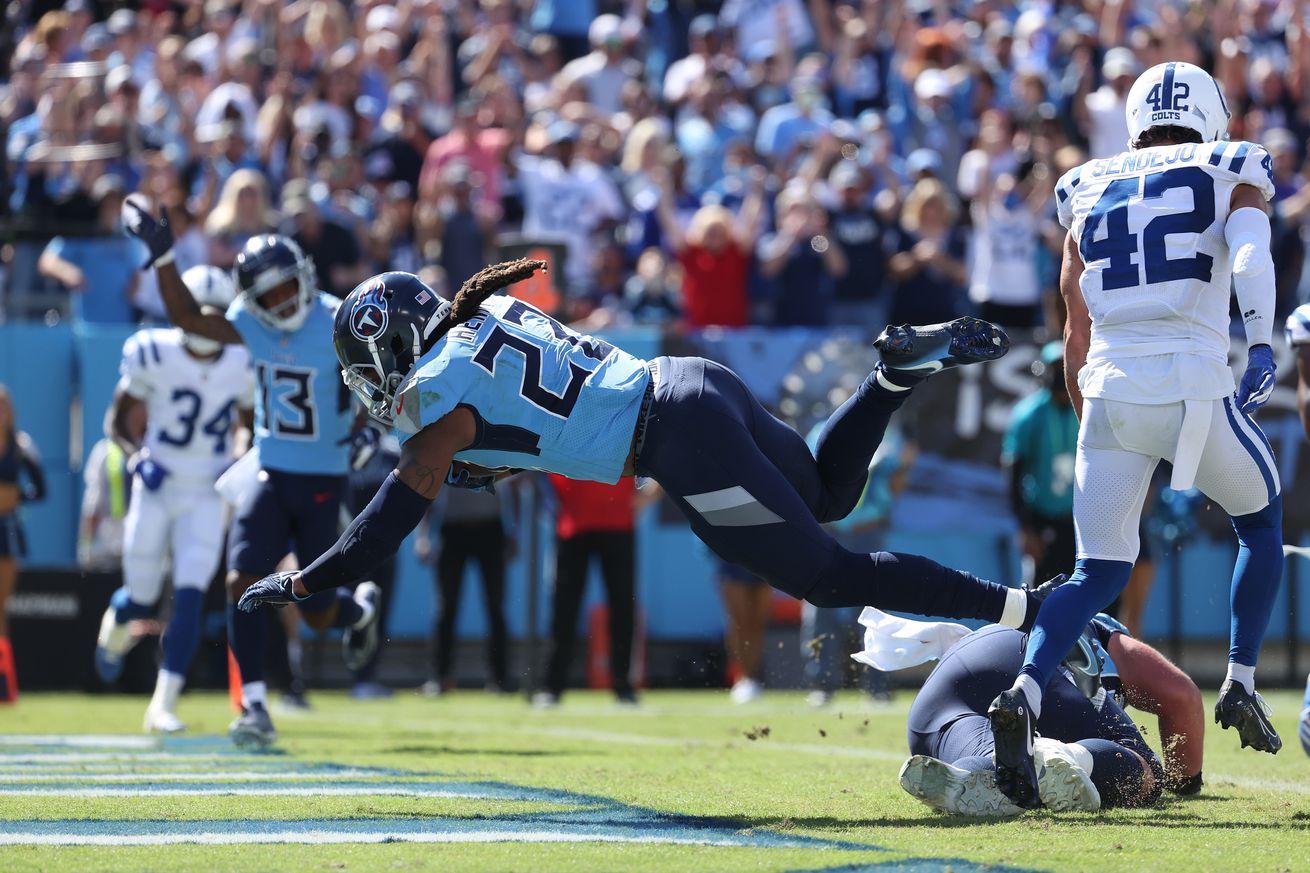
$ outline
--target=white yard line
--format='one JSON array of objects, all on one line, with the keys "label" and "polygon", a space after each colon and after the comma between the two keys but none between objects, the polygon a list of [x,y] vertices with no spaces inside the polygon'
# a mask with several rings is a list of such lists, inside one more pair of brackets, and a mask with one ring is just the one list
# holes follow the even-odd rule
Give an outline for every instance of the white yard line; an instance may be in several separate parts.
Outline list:
[{"label": "white yard line", "polygon": [[195,844],[220,845],[297,843],[302,844],[388,843],[401,842],[430,843],[623,843],[701,845],[733,847],[743,846],[742,842],[724,838],[682,838],[670,836],[631,836],[539,831],[433,832],[418,833],[381,831],[365,833],[345,831],[302,831],[285,830],[262,833],[241,833],[117,834],[71,835],[39,833],[0,833],[0,845],[101,845],[105,846]]}]

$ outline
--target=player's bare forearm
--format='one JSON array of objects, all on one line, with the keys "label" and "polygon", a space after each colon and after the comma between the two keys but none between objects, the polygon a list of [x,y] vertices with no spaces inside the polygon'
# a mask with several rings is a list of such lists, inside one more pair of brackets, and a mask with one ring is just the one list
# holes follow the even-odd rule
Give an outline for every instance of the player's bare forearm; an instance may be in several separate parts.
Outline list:
[{"label": "player's bare forearm", "polygon": [[1066,313],[1064,336],[1065,381],[1072,406],[1077,416],[1081,419],[1083,404],[1083,398],[1078,383],[1078,375],[1085,364],[1090,343],[1091,319],[1081,291],[1080,282],[1084,267],[1073,233],[1068,233],[1066,237],[1060,282],[1061,295],[1065,303]]},{"label": "player's bare forearm", "polygon": [[476,436],[476,422],[468,410],[459,408],[425,428],[405,443],[396,471],[399,480],[414,491],[430,500],[435,499],[451,466],[455,453],[471,445]]},{"label": "player's bare forearm", "polygon": [[174,262],[171,258],[155,267],[161,296],[170,321],[182,330],[226,344],[242,344],[242,337],[224,315],[214,312],[204,312],[186,287]]},{"label": "player's bare forearm", "polygon": [[1200,691],[1190,678],[1161,654],[1143,642],[1122,634],[1113,634],[1109,644],[1109,653],[1119,668],[1129,705],[1158,717],[1166,775],[1172,778],[1194,776],[1202,770],[1205,715]]}]

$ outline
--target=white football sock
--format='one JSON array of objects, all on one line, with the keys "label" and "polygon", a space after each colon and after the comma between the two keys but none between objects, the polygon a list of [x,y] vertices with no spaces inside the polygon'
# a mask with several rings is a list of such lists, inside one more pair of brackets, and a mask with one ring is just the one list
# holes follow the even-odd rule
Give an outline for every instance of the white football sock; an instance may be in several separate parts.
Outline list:
[{"label": "white football sock", "polygon": [[1007,627],[1018,629],[1023,625],[1027,612],[1028,595],[1025,589],[1017,588],[1009,588],[1006,593],[1006,599],[1000,619],[998,623]]},{"label": "white football sock", "polygon": [[1242,685],[1248,694],[1254,694],[1255,690],[1254,679],[1254,675],[1255,667],[1230,662],[1228,665],[1226,680],[1236,682]]},{"label": "white football sock", "polygon": [[352,625],[352,628],[358,630],[363,628],[372,620],[375,610],[374,604],[367,598],[356,595],[354,598],[355,602],[359,605],[362,611],[361,617]]},{"label": "white football sock", "polygon": [[1032,720],[1034,723],[1040,716],[1043,694],[1042,690],[1033,678],[1025,674],[1021,674],[1011,688],[1022,691],[1030,707]]},{"label": "white football sock", "polygon": [[257,704],[261,706],[266,706],[267,698],[267,689],[264,681],[253,681],[255,682],[244,683],[242,687],[242,706],[249,708]]},{"label": "white football sock", "polygon": [[175,714],[177,702],[185,683],[185,677],[180,674],[174,673],[161,668],[158,673],[156,685],[150,706],[171,714]]}]

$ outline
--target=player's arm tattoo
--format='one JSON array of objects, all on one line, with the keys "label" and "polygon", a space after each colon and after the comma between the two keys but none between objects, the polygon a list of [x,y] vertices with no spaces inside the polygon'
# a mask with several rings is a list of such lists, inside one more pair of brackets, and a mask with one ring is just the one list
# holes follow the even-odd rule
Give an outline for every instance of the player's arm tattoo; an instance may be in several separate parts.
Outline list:
[{"label": "player's arm tattoo", "polygon": [[174,262],[170,260],[156,268],[160,292],[168,317],[173,324],[186,332],[205,337],[224,344],[243,344],[242,338],[225,315],[212,310],[207,312],[202,309],[186,287]]},{"label": "player's arm tattoo", "polygon": [[428,497],[435,498],[445,477],[445,471],[427,465],[417,459],[412,459],[408,462],[403,460],[398,467],[397,471],[400,481],[421,495]]},{"label": "player's arm tattoo", "polygon": [[472,443],[476,432],[476,423],[468,409],[456,409],[439,420],[426,426],[404,444],[396,473],[401,482],[429,500],[436,499],[457,452]]}]

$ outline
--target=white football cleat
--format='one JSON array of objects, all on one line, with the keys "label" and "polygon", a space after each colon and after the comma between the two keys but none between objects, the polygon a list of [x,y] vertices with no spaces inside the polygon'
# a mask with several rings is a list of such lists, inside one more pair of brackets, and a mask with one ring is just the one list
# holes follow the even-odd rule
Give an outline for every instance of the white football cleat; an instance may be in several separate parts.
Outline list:
[{"label": "white football cleat", "polygon": [[742,678],[735,683],[730,691],[730,700],[735,704],[744,704],[752,702],[760,698],[763,694],[763,686],[755,680],[748,678]]},{"label": "white football cleat", "polygon": [[1078,762],[1078,757],[1090,757],[1090,752],[1049,738],[1038,737],[1034,741],[1034,764],[1038,773],[1038,793],[1044,807],[1056,812],[1073,811],[1098,812],[1101,807],[1101,797],[1084,766]]},{"label": "white football cleat", "polygon": [[173,734],[187,730],[187,725],[174,714],[157,707],[147,707],[144,719],[144,731],[148,733],[154,733]]},{"label": "white football cleat", "polygon": [[952,814],[982,817],[1004,817],[1020,815],[1025,812],[1002,793],[996,785],[994,772],[990,770],[970,771],[928,756],[916,755],[907,760],[899,773],[899,784],[909,794],[935,810]]},{"label": "white football cleat", "polygon": [[94,659],[97,673],[106,684],[111,684],[116,681],[122,673],[124,657],[132,647],[134,640],[131,634],[129,623],[118,623],[115,608],[111,605],[106,610],[102,618],[97,640]]}]

